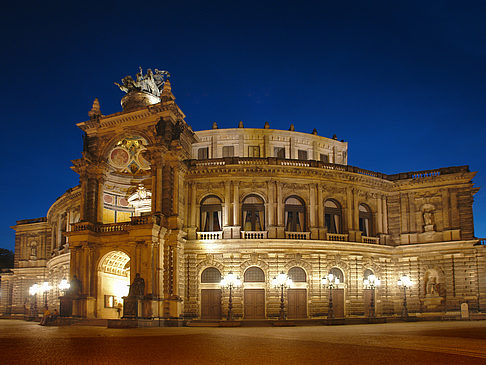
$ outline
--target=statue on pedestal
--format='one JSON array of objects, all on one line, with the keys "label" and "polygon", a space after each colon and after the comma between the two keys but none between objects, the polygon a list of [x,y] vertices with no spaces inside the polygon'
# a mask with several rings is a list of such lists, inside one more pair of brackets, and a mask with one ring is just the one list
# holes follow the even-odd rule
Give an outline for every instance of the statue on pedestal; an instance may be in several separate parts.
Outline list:
[{"label": "statue on pedestal", "polygon": [[145,284],[144,279],[139,275],[141,274],[137,273],[136,274],[135,278],[133,282],[130,286],[128,297],[142,297],[144,296],[145,288]]}]

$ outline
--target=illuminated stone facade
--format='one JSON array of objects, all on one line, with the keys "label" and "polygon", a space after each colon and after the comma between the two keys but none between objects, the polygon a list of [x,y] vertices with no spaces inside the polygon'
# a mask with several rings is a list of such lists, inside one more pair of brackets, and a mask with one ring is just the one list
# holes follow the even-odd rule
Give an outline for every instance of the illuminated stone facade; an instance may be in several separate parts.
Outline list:
[{"label": "illuminated stone facade", "polygon": [[74,302],[73,315],[91,318],[117,318],[129,285],[138,272],[145,281],[145,295],[140,305],[141,317],[221,319],[228,309],[228,291],[219,287],[220,276],[232,272],[241,277],[242,287],[233,291],[233,311],[236,318],[251,319],[277,318],[280,310],[280,292],[271,285],[272,278],[282,271],[293,277],[293,286],[284,292],[288,318],[325,318],[328,313],[330,291],[321,285],[321,278],[332,271],[342,280],[333,291],[335,317],[362,317],[368,315],[370,292],[362,282],[371,272],[381,279],[381,286],[376,289],[375,302],[377,316],[399,316],[402,310],[403,293],[396,283],[400,276],[406,274],[415,283],[407,293],[409,314],[421,316],[429,314],[458,315],[461,303],[467,303],[473,313],[486,311],[486,249],[474,235],[472,203],[477,190],[471,181],[475,174],[465,166],[387,175],[347,165],[347,143],[318,135],[316,130],[311,134],[270,129],[268,123],[261,129],[245,128],[217,129],[193,132],[175,101],[168,80],[161,88],[160,95],[144,97],[144,92],[126,90],[124,111],[106,116],[101,114],[99,102],[95,99],[89,120],[78,124],[85,134],[82,158],[73,161],[73,170],[80,175],[80,185],[67,191],[49,209],[46,218],[18,221],[16,226],[15,270],[2,276],[0,313],[22,316],[33,303],[27,292],[32,284],[47,281],[54,287],[38,303],[45,298],[51,307],[59,305],[59,281],[77,276],[82,281],[82,295]]}]

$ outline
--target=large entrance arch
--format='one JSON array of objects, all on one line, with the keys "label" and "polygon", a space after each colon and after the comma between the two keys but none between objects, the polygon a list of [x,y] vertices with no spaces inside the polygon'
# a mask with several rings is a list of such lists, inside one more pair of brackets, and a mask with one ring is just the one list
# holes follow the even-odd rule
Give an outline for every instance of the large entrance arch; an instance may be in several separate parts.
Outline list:
[{"label": "large entrance arch", "polygon": [[128,294],[130,282],[130,257],[125,253],[121,251],[111,251],[104,256],[100,261],[98,269],[98,285],[97,310],[99,318],[108,318],[115,319],[120,317],[123,313],[123,301],[122,297]]}]

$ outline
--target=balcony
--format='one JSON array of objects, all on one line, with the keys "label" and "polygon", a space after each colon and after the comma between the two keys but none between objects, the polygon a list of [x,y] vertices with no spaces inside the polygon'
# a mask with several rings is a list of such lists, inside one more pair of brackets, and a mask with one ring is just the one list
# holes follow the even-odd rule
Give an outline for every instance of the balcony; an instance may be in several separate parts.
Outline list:
[{"label": "balcony", "polygon": [[157,223],[160,221],[158,216],[145,215],[147,216],[137,216],[131,217],[131,221],[105,224],[86,222],[87,221],[70,224],[72,228],[71,231],[73,232],[90,231],[100,233],[115,232],[126,231],[129,226]]},{"label": "balcony", "polygon": [[198,241],[199,240],[218,240],[222,239],[222,231],[216,231],[212,232],[196,232]]},{"label": "balcony", "polygon": [[362,241],[363,243],[374,244],[379,244],[379,239],[378,237],[374,237],[362,236]]},{"label": "balcony", "polygon": [[310,232],[291,232],[285,231],[285,239],[300,240],[309,240],[310,238]]},{"label": "balcony", "polygon": [[244,239],[267,239],[268,237],[268,231],[241,231],[241,238]]},{"label": "balcony", "polygon": [[327,240],[330,241],[340,241],[344,242],[348,241],[348,234],[331,233],[327,233]]}]

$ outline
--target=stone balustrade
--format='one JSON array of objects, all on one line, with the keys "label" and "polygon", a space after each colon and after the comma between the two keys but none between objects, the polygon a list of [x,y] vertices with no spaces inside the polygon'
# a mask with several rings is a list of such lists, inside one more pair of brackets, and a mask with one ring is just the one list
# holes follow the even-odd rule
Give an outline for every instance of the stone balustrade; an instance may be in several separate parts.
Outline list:
[{"label": "stone balustrade", "polygon": [[187,160],[186,163],[191,167],[212,167],[232,165],[276,165],[294,167],[304,167],[321,168],[325,169],[359,174],[386,180],[394,181],[408,179],[416,179],[433,177],[448,174],[469,172],[469,166],[458,166],[443,168],[428,170],[407,172],[389,175],[378,172],[372,171],[349,165],[344,165],[324,162],[313,160],[283,159],[272,157],[267,158],[245,157],[226,157],[204,160]]},{"label": "stone balustrade", "polygon": [[343,242],[348,241],[348,234],[332,233],[327,233],[327,240],[330,241],[341,241]]},{"label": "stone balustrade", "polygon": [[268,237],[268,231],[241,231],[241,238],[244,239],[267,239]]},{"label": "stone balustrade", "polygon": [[306,240],[310,239],[310,232],[291,232],[285,231],[285,237],[286,239],[301,240]]},{"label": "stone balustrade", "polygon": [[362,236],[362,241],[363,243],[374,244],[379,244],[379,239],[378,237],[374,237]]},{"label": "stone balustrade", "polygon": [[196,232],[198,241],[199,240],[218,240],[222,239],[222,231],[216,231],[212,232]]}]

